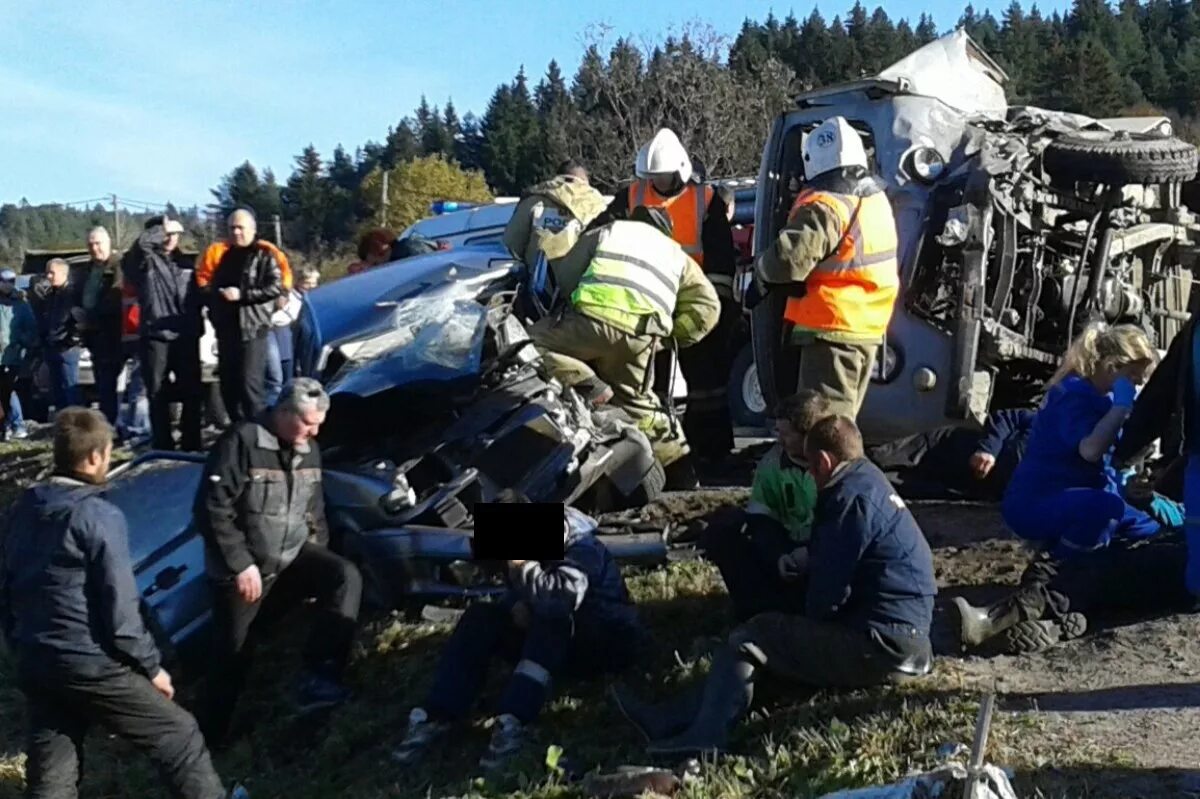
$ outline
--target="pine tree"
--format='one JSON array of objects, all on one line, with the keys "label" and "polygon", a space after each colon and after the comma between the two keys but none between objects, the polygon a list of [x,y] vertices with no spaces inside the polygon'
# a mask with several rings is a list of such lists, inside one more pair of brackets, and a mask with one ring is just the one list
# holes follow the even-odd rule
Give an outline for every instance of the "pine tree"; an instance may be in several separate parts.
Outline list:
[{"label": "pine tree", "polygon": [[937,39],[939,36],[935,21],[926,13],[922,11],[915,31],[918,42],[922,45],[927,44]]},{"label": "pine tree", "polygon": [[310,251],[316,249],[321,241],[329,211],[329,187],[325,177],[323,162],[314,146],[310,143],[295,160],[295,166],[283,194],[284,218],[288,223],[287,231],[288,245]]},{"label": "pine tree", "polygon": [[455,152],[455,159],[464,170],[483,170],[483,164],[482,150],[483,144],[483,137],[479,121],[473,113],[469,112],[463,117],[460,127],[459,137],[456,141]]},{"label": "pine tree", "polygon": [[498,88],[481,124],[484,139],[482,156],[489,183],[502,193],[517,194],[536,181],[541,167],[538,151],[539,143],[539,127],[536,107],[528,88],[523,66],[512,84]]}]

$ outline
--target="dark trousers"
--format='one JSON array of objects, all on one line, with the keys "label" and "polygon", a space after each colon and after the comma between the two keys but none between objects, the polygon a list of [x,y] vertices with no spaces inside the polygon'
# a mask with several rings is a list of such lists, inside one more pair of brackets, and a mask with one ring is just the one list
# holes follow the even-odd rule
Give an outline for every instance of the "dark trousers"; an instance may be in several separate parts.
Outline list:
[{"label": "dark trousers", "polygon": [[173,376],[176,392],[181,403],[181,446],[184,451],[197,451],[201,449],[201,370],[198,338],[188,336],[169,341],[142,339],[141,362],[149,405],[153,447],[157,449],[170,450],[175,448],[172,432],[170,408],[171,393],[167,389],[169,375]]},{"label": "dark trousers", "polygon": [[1024,587],[1044,586],[1050,593],[1048,607],[1049,613],[1072,611],[1086,613],[1120,611],[1149,612],[1192,609],[1196,601],[1186,588],[1184,576],[1187,563],[1187,548],[1177,535],[1161,534],[1157,538],[1141,541],[1116,540],[1106,548],[1060,561],[1045,560],[1031,564],[1022,581]]},{"label": "dark trousers", "polygon": [[48,369],[52,398],[57,411],[70,406],[79,406],[82,402],[78,384],[79,374],[80,347],[73,347],[66,349],[46,349],[45,362]]},{"label": "dark trousers", "polygon": [[263,330],[251,339],[243,339],[239,332],[223,332],[218,343],[218,371],[225,408],[232,422],[254,418],[265,406],[265,383],[268,352],[268,330]]},{"label": "dark trousers", "polygon": [[118,392],[119,377],[125,362],[119,358],[107,353],[100,357],[92,352],[93,376],[100,410],[111,425],[115,427],[119,411]]},{"label": "dark trousers", "polygon": [[527,630],[519,628],[513,620],[510,605],[506,603],[478,603],[468,608],[444,648],[424,707],[433,717],[446,720],[459,720],[466,717],[479,699],[490,663],[496,655],[517,664],[497,705],[497,714],[511,714],[526,724],[536,718],[549,693],[551,680],[559,675],[591,676],[619,671],[634,662],[640,643],[639,636],[616,630],[597,629],[595,625],[576,625],[573,618],[531,616]]},{"label": "dark trousers", "polygon": [[2,418],[0,418],[0,438],[4,437],[2,431],[7,430],[11,417],[11,402],[16,386],[18,371],[16,367],[0,367],[0,411],[2,411]]},{"label": "dark trousers", "polygon": [[802,578],[792,581],[784,580],[778,572],[779,558],[795,550],[796,546],[783,526],[768,517],[737,510],[714,518],[701,535],[701,546],[706,557],[719,568],[732,602],[735,619],[741,623],[760,613],[771,611],[803,613],[806,581]]},{"label": "dark trousers", "polygon": [[223,741],[252,662],[253,651],[262,630],[305,599],[314,597],[317,616],[304,651],[304,663],[311,672],[331,680],[340,680],[352,646],[362,594],[362,578],[353,563],[321,546],[307,543],[288,567],[273,578],[264,578],[263,595],[258,602],[250,605],[241,599],[231,581],[214,585],[212,658],[201,724],[211,744]]},{"label": "dark trousers", "polygon": [[698,456],[716,458],[726,457],[735,446],[728,397],[728,383],[734,355],[732,341],[740,316],[740,309],[735,303],[723,301],[720,319],[717,326],[699,342],[692,346],[679,351],[680,368],[687,383],[687,404],[683,420],[683,428],[692,451]]},{"label": "dark trousers", "polygon": [[152,758],[175,797],[186,799],[218,799],[226,794],[195,720],[183,707],[162,696],[144,676],[119,668],[101,678],[41,673],[22,677],[20,684],[28,704],[29,730],[26,796],[30,799],[72,799],[77,796],[82,767],[84,738],[89,728],[97,724],[133,744]]},{"label": "dark trousers", "polygon": [[932,658],[928,635],[900,625],[887,634],[792,614],[772,612],[758,615],[734,629],[728,642],[743,655],[772,675],[813,687],[864,687],[881,684],[897,673],[899,664],[914,657]]}]

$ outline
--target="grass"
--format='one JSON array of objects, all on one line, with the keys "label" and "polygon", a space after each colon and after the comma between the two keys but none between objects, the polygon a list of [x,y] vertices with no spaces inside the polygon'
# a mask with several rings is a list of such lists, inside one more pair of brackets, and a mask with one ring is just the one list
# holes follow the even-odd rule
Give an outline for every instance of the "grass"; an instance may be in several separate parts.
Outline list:
[{"label": "grass", "polygon": [[[389,761],[388,751],[401,736],[409,709],[423,698],[448,626],[410,623],[394,612],[367,619],[349,676],[357,697],[318,726],[302,722],[290,713],[287,692],[298,666],[298,653],[306,625],[295,616],[262,648],[239,713],[255,723],[251,732],[216,760],[225,779],[244,781],[254,797],[309,799],[329,797],[469,797],[473,799],[565,799],[582,796],[579,786],[545,763],[548,748],[562,749],[559,765],[574,773],[629,764],[648,764],[636,733],[618,714],[605,696],[605,685],[565,682],[544,712],[527,751],[502,774],[483,776],[476,764],[488,738],[484,715],[415,768],[403,769]],[[961,684],[949,661],[934,676],[903,687],[858,691],[779,694],[737,729],[733,743],[740,754],[706,765],[680,792],[685,799],[740,797],[816,797],[839,788],[881,784],[936,765],[940,746],[970,742],[979,698]],[[681,562],[662,569],[630,573],[627,584],[660,644],[643,670],[625,677],[643,694],[661,696],[703,677],[711,650],[731,626],[723,586],[715,569],[704,562]],[[1088,756],[1055,764],[1062,768],[1078,767],[1083,778],[1041,778],[1038,753],[1022,749],[1022,734],[1039,722],[1028,716],[996,715],[988,760],[1034,772],[1019,782],[1030,791],[1021,796],[1070,797],[1108,796],[1100,769],[1121,767],[1119,763],[1096,763]],[[165,796],[152,765],[125,744],[97,730],[88,738],[83,797]],[[17,799],[23,788],[23,702],[11,679],[11,667],[0,661],[0,799]],[[0,459],[25,454],[45,444],[3,444]],[[180,701],[194,708],[194,688],[184,685]],[[496,668],[487,696],[494,697],[504,675]],[[0,485],[0,502],[9,502],[17,487]]]}]

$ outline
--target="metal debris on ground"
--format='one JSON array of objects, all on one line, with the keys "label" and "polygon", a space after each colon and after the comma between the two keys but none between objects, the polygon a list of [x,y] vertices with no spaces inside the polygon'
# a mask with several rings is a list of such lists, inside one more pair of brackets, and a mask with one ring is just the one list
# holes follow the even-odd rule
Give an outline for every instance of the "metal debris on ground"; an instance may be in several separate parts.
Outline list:
[{"label": "metal debris on ground", "polygon": [[[976,724],[974,739],[967,762],[951,761],[928,773],[911,776],[891,785],[841,791],[824,795],[821,799],[951,799],[959,796],[963,799],[1018,799],[1004,770],[999,767],[983,762],[995,699],[994,693],[989,693],[983,698]],[[947,754],[952,757],[966,753],[965,746],[951,748]]]}]

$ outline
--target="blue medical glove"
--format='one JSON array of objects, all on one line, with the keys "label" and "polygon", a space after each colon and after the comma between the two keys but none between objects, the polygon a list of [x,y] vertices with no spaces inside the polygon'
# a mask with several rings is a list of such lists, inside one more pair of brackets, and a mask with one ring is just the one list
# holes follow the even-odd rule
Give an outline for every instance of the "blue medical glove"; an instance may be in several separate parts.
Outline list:
[{"label": "blue medical glove", "polygon": [[1111,392],[1114,406],[1128,409],[1132,409],[1135,400],[1137,389],[1133,382],[1123,376],[1116,378]]},{"label": "blue medical glove", "polygon": [[1146,512],[1164,528],[1173,529],[1179,529],[1183,527],[1184,521],[1184,510],[1181,504],[1159,494],[1155,494]]}]

